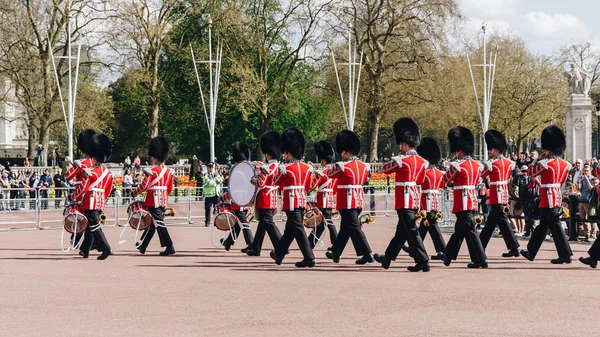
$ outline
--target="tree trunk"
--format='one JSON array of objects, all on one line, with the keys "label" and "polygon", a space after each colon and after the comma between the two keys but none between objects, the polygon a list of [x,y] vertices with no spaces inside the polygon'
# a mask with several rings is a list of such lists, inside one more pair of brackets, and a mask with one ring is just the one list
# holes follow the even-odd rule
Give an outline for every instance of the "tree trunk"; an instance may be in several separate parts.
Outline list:
[{"label": "tree trunk", "polygon": [[42,156],[42,161],[40,165],[41,166],[47,166],[48,149],[49,143],[49,119],[44,119],[39,122],[41,122],[41,126],[39,132],[39,140],[43,147]]},{"label": "tree trunk", "polygon": [[263,134],[269,130],[271,121],[273,120],[273,116],[269,115],[268,108],[268,98],[264,98],[262,101],[261,106],[259,126],[259,142],[257,148],[257,160],[261,161],[265,161],[264,154],[262,152],[260,144],[260,138]]},{"label": "tree trunk", "polygon": [[35,149],[37,145],[37,131],[33,123],[28,124],[28,141],[27,158],[31,161],[29,162],[34,163],[33,159],[36,157]]},{"label": "tree trunk", "polygon": [[150,130],[150,137],[153,138],[158,136],[159,134],[159,129],[158,125],[159,119],[159,113],[160,95],[158,92],[154,92],[151,99],[152,101],[152,116]]},{"label": "tree trunk", "polygon": [[367,152],[367,160],[370,162],[376,162],[378,155],[378,135],[380,124],[380,115],[382,111],[383,93],[381,86],[381,83],[378,78],[373,78],[373,87],[370,93],[369,102],[369,108],[367,114],[368,136],[368,142],[369,146]]}]

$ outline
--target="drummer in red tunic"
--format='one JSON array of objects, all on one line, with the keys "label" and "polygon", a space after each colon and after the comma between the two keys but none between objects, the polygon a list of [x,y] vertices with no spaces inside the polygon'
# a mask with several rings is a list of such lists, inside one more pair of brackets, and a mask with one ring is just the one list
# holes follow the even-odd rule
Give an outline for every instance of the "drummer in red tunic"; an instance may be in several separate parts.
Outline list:
[{"label": "drummer in red tunic", "polygon": [[451,129],[448,134],[448,138],[450,145],[450,152],[455,154],[457,160],[450,163],[450,167],[443,177],[443,183],[447,185],[453,183],[453,206],[452,211],[456,216],[455,230],[447,244],[443,259],[446,266],[450,265],[452,260],[456,260],[462,243],[466,241],[472,263],[467,264],[468,268],[488,268],[487,257],[475,229],[474,219],[478,206],[476,187],[479,183],[480,177],[480,164],[470,157],[474,150],[474,137],[470,129],[458,126]]},{"label": "drummer in red tunic", "polygon": [[526,250],[521,250],[521,255],[531,261],[534,260],[549,230],[552,235],[559,257],[551,260],[551,264],[571,263],[572,251],[560,223],[560,219],[562,212],[562,199],[561,186],[565,183],[572,165],[560,158],[566,149],[566,141],[562,130],[555,126],[549,126],[544,129],[541,136],[541,144],[543,152],[528,168],[527,173],[528,177],[540,177],[540,224],[534,229]]},{"label": "drummer in red tunic", "polygon": [[508,191],[508,186],[514,166],[514,162],[504,157],[503,154],[507,149],[508,145],[503,134],[496,130],[488,130],[485,134],[485,138],[489,154],[490,160],[483,163],[482,178],[489,177],[490,183],[490,196],[488,202],[491,206],[491,210],[489,214],[485,225],[479,236],[485,250],[495,229],[498,226],[507,248],[509,251],[501,255],[504,257],[519,257],[519,244],[511,227],[506,210],[509,196]]},{"label": "drummer in red tunic", "polygon": [[[235,241],[242,230],[247,247],[241,250],[245,253],[253,241],[253,235],[247,220],[247,207],[241,207],[234,202],[231,198],[230,192],[228,190],[223,197],[225,201],[230,201],[232,211],[239,221],[234,226],[233,230],[226,239],[222,239],[222,244],[228,252],[233,244],[234,245],[236,241]],[[250,150],[247,144],[240,142],[235,142],[232,147],[232,155],[234,163],[249,161],[251,157]]]},{"label": "drummer in red tunic", "polygon": [[277,208],[278,198],[278,187],[272,182],[278,173],[278,168],[279,164],[278,160],[281,156],[280,145],[281,147],[281,136],[275,131],[268,131],[261,136],[260,147],[265,156],[267,163],[259,163],[258,168],[258,176],[251,181],[258,188],[255,200],[258,223],[253,242],[245,253],[250,256],[260,256],[262,246],[265,234],[267,232],[274,248],[282,235],[275,224],[273,218]]},{"label": "drummer in red tunic", "polygon": [[148,153],[152,161],[152,167],[143,169],[144,177],[142,182],[138,188],[132,193],[134,197],[146,191],[147,192],[144,204],[147,211],[153,216],[153,224],[145,230],[142,236],[142,242],[137,248],[141,254],[145,254],[148,245],[156,232],[158,232],[161,247],[167,247],[158,255],[165,256],[175,254],[173,243],[164,222],[164,213],[168,203],[168,196],[171,192],[173,187],[173,173],[171,169],[167,168],[164,164],[168,157],[170,148],[168,141],[163,137],[155,137],[150,141]]},{"label": "drummer in red tunic", "polygon": [[[83,197],[82,188],[82,184],[85,177],[83,170],[92,166],[94,163],[93,159],[89,157],[89,148],[92,137],[97,133],[91,129],[85,129],[78,134],[77,145],[82,155],[82,159],[72,162],[70,157],[65,160],[71,164],[65,175],[66,181],[75,186],[75,190],[72,195],[76,194],[81,198]],[[84,200],[77,200],[70,196],[70,200],[82,206]],[[76,234],[75,243],[79,242],[81,234]],[[84,254],[80,250],[80,255]],[[73,239],[73,234],[70,238]]]},{"label": "drummer in red tunic", "polygon": [[339,263],[340,257],[349,239],[353,241],[357,256],[363,255],[363,257],[355,261],[356,264],[364,264],[373,262],[373,258],[371,254],[371,249],[368,243],[359,221],[359,215],[362,211],[364,200],[363,186],[368,178],[369,165],[361,161],[356,157],[360,152],[360,141],[357,135],[353,132],[349,130],[341,130],[336,136],[336,150],[340,154],[342,161],[335,163],[327,174],[331,178],[337,179],[336,196],[336,209],[339,210],[341,218],[340,230],[337,238],[330,251],[326,252],[327,258],[332,259],[335,263]]},{"label": "drummer in red tunic", "polygon": [[337,235],[337,231],[332,219],[332,209],[334,206],[334,196],[333,194],[337,179],[326,176],[331,169],[335,156],[333,148],[328,142],[322,140],[315,143],[314,147],[317,157],[320,161],[322,169],[314,172],[314,176],[307,194],[315,190],[317,191],[316,200],[316,205],[323,216],[324,221],[315,228],[313,228],[308,238],[312,249],[316,244],[320,240],[326,225],[330,235],[331,244],[335,242]]},{"label": "drummer in red tunic", "polygon": [[81,248],[82,256],[88,258],[90,249],[94,240],[102,253],[96,258],[99,260],[104,260],[113,253],[109,244],[102,230],[100,216],[105,206],[113,186],[113,176],[109,169],[102,164],[110,158],[112,150],[112,144],[109,138],[103,134],[95,134],[91,139],[88,150],[93,162],[91,167],[83,169],[84,176],[81,189],[74,194],[74,200],[83,200],[83,205],[84,214],[88,220],[88,227],[86,228],[85,235]]},{"label": "drummer in red tunic", "polygon": [[287,253],[291,243],[295,239],[303,256],[303,260],[294,265],[299,268],[308,267],[312,267],[315,265],[314,256],[311,248],[302,222],[307,200],[306,199],[306,192],[310,187],[312,172],[312,167],[305,163],[300,161],[304,154],[305,146],[305,142],[303,134],[297,128],[291,128],[284,130],[281,136],[281,149],[285,163],[280,165],[278,173],[273,182],[280,187],[283,192],[283,205],[282,209],[286,214],[287,218],[284,233],[276,245],[274,250],[269,254],[279,266]]},{"label": "drummer in red tunic", "polygon": [[418,230],[415,215],[419,207],[420,200],[417,186],[423,183],[428,162],[416,153],[414,148],[420,144],[421,138],[418,126],[411,118],[400,118],[394,124],[394,131],[396,142],[399,146],[401,155],[393,158],[390,162],[384,164],[382,171],[388,174],[395,173],[395,206],[398,216],[398,221],[395,233],[386,250],[384,255],[375,254],[374,259],[382,264],[383,269],[388,269],[391,261],[395,261],[404,243],[408,242],[410,250],[416,264],[407,268],[411,272],[421,271],[426,272],[430,271],[429,259]]}]

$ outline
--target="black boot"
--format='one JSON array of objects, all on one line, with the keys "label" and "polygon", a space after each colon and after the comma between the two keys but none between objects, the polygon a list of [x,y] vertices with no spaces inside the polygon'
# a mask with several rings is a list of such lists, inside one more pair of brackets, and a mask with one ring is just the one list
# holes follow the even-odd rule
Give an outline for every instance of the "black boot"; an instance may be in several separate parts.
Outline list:
[{"label": "black boot", "polygon": [[503,257],[519,257],[519,252],[517,248],[509,250],[507,253],[503,253],[502,256]]},{"label": "black boot", "polygon": [[361,258],[356,260],[355,263],[359,265],[363,265],[368,263],[372,263],[374,260],[371,254],[366,254]]},{"label": "black boot", "polygon": [[564,257],[566,258],[562,258],[552,259],[551,262],[553,264],[570,264],[572,262],[571,257]]},{"label": "black boot", "polygon": [[231,247],[231,243],[225,239],[221,237],[220,242],[222,244],[226,251],[229,251]]},{"label": "black boot", "polygon": [[589,266],[592,268],[596,268],[599,261],[591,257],[583,258],[585,257],[580,257],[579,260],[580,262]]},{"label": "black boot", "polygon": [[308,259],[310,260],[303,260],[299,262],[295,263],[295,266],[299,268],[304,268],[306,267],[311,268],[315,266],[315,261],[312,259]]},{"label": "black boot", "polygon": [[270,257],[274,260],[277,265],[281,265],[283,258],[278,256],[273,249],[270,253]]},{"label": "black boot", "polygon": [[176,252],[173,246],[171,245],[168,245],[164,251],[159,253],[160,256],[167,256],[175,254]]},{"label": "black boot", "polygon": [[442,252],[438,252],[437,254],[430,257],[431,260],[443,260],[443,256],[444,256]]},{"label": "black boot", "polygon": [[385,255],[381,255],[377,253],[373,256],[375,260],[375,261],[380,262],[382,266],[384,269],[388,269],[390,265],[391,261],[386,258]]},{"label": "black boot", "polygon": [[102,254],[97,257],[97,260],[104,260],[108,258],[108,256],[113,255],[113,254],[112,250],[108,249],[104,249],[102,252]]},{"label": "black boot", "polygon": [[478,262],[473,262],[468,264],[467,267],[468,268],[474,269],[481,268],[483,269],[488,268],[488,263],[485,259],[484,261]]},{"label": "black boot", "polygon": [[333,260],[334,263],[339,263],[340,257],[336,255],[331,251],[327,251],[326,253],[326,257],[329,259]]},{"label": "black boot", "polygon": [[428,262],[422,262],[415,265],[416,266],[411,266],[407,267],[407,270],[413,272],[423,271],[424,272],[428,272],[430,271],[430,267]]},{"label": "black boot", "polygon": [[532,261],[535,259],[533,258],[532,258],[527,250],[521,250],[520,253],[520,255],[526,258],[527,260]]}]

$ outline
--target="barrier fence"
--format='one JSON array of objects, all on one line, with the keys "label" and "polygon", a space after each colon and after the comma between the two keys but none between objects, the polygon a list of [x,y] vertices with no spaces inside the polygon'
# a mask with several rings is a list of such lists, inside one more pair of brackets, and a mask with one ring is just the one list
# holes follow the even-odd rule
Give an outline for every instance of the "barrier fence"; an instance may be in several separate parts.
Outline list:
[{"label": "barrier fence", "polygon": [[[0,231],[13,230],[26,230],[62,228],[63,212],[65,205],[65,195],[72,192],[72,188],[60,188],[38,189],[22,188],[18,189],[1,189],[0,194]],[[169,197],[169,206],[175,210],[175,216],[165,218],[165,222],[169,225],[185,226],[196,225],[205,225],[205,206],[201,187],[180,187],[173,190]],[[363,213],[368,213],[375,217],[396,217],[394,206],[394,186],[386,185],[371,186],[367,185],[363,189],[365,196]],[[104,213],[106,220],[104,227],[126,226],[128,218],[127,209],[132,199],[127,189],[119,188],[119,192],[111,194],[107,201]],[[444,215],[438,222],[440,227],[453,227],[456,218],[451,212],[453,190],[447,189],[441,192],[442,203],[441,210]],[[569,198],[565,200],[571,214],[570,218],[562,219],[567,223],[571,235],[576,235],[579,222],[596,222],[596,217],[585,219],[577,216],[579,201],[575,198]],[[285,221],[285,213],[279,210],[274,220],[278,221]],[[214,221],[216,214],[212,213],[210,222]],[[511,216],[513,218],[525,218],[522,216]],[[280,197],[279,208],[283,204]],[[314,192],[308,199],[314,198]],[[140,195],[136,200],[142,200]]]}]

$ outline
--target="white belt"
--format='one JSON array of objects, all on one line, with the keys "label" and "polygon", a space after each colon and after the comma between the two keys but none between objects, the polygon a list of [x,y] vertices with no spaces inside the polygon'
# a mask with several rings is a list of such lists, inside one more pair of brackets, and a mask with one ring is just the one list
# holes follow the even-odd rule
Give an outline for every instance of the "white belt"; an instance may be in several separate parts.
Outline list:
[{"label": "white belt", "polygon": [[[101,195],[102,199],[103,199],[105,191],[104,189],[98,188],[92,188],[88,190],[93,193],[90,193],[89,204],[90,202],[90,207],[95,208],[95,193],[101,193]],[[104,201],[105,200],[101,200],[102,204]]]},{"label": "white belt", "polygon": [[497,181],[495,182],[491,182],[488,184],[493,185],[507,185],[508,183],[508,181]]},{"label": "white belt", "polygon": [[475,190],[475,186],[471,185],[464,185],[462,186],[454,186],[453,189],[456,190]]},{"label": "white belt", "polygon": [[325,188],[321,189],[317,189],[317,192],[333,192],[333,189],[331,188]]},{"label": "white belt", "polygon": [[[153,193],[153,199],[155,207],[160,207],[164,205],[163,201],[162,203],[161,201],[161,197],[163,198],[167,196],[165,195],[159,195],[159,193],[155,193],[157,192]],[[154,187],[150,187],[149,190],[160,191],[165,191],[166,193],[167,187],[165,186],[152,186]]]},{"label": "white belt", "polygon": [[547,188],[560,188],[561,186],[561,184],[541,184],[540,187]]},{"label": "white belt", "polygon": [[361,189],[364,187],[361,185],[340,185],[339,184],[338,189],[347,189],[347,201],[346,208],[349,209],[351,208],[352,200],[352,190],[355,189]]},{"label": "white belt", "polygon": [[[322,194],[322,207],[328,207],[327,202],[327,193],[332,193],[334,189],[330,188],[320,188],[316,190],[318,191],[316,192],[321,192]],[[325,184],[326,185],[329,183]]]},{"label": "white belt", "polygon": [[100,188],[93,188],[89,190],[92,192],[100,192],[104,193],[105,191],[104,189]]},{"label": "white belt", "polygon": [[294,203],[295,199],[294,192],[296,190],[304,190],[305,188],[305,186],[301,185],[294,185],[292,186],[286,186],[282,189],[285,191],[289,191],[289,200],[290,206],[289,204],[290,210],[290,211],[294,211]]},{"label": "white belt", "polygon": [[406,187],[415,186],[417,185],[416,182],[395,182],[395,186],[404,186]]},{"label": "white belt", "polygon": [[73,184],[78,185],[80,185],[84,182],[78,181],[77,181]]},{"label": "white belt", "polygon": [[439,194],[439,190],[437,189],[429,189],[427,190],[422,190],[422,193],[431,194]]},{"label": "white belt", "polygon": [[148,189],[152,190],[167,190],[167,187],[165,186],[155,186]]}]

